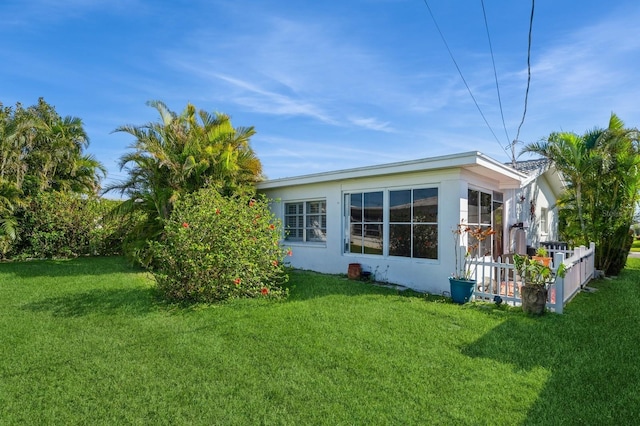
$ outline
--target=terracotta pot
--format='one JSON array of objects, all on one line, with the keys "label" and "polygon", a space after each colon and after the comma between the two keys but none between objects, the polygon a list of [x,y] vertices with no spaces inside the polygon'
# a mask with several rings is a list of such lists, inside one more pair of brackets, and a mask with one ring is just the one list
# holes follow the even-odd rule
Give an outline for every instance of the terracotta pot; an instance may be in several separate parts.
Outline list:
[{"label": "terracotta pot", "polygon": [[541,263],[545,266],[550,266],[551,261],[551,257],[532,256],[532,260]]},{"label": "terracotta pot", "polygon": [[362,273],[361,264],[357,263],[350,263],[348,267],[348,272],[347,274],[349,279],[354,280],[360,279],[361,273]]},{"label": "terracotta pot", "polygon": [[542,315],[545,311],[548,294],[548,290],[544,287],[528,285],[521,286],[522,307],[524,312],[535,315]]}]

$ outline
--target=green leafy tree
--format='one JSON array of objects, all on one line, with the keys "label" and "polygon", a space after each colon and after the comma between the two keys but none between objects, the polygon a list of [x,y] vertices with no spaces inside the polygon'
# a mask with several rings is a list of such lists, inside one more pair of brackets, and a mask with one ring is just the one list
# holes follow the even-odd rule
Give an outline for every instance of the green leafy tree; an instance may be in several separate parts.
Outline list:
[{"label": "green leafy tree", "polygon": [[127,251],[136,260],[147,265],[150,259],[145,248],[148,241],[157,240],[162,235],[165,221],[169,219],[174,205],[181,197],[209,185],[215,185],[223,195],[228,195],[253,192],[255,183],[262,178],[261,164],[249,144],[251,136],[255,134],[253,127],[233,127],[229,116],[221,113],[210,114],[189,104],[181,114],[170,111],[163,102],[153,101],[147,104],[156,109],[160,117],[159,121],[140,126],[127,125],[119,127],[116,131],[130,134],[136,139],[130,147],[132,151],[121,157],[120,168],[128,173],[128,179],[108,187],[106,191],[118,191],[127,197],[117,213],[136,219],[132,223],[132,231],[127,244]]},{"label": "green leafy tree", "polygon": [[4,107],[0,102],[0,255],[5,256],[20,238],[21,230],[25,228],[24,221],[25,215],[30,212],[23,209],[31,204],[32,199],[43,193],[58,191],[94,196],[99,192],[101,179],[107,174],[104,168],[95,158],[83,152],[90,143],[80,118],[68,116],[62,118],[53,107],[40,98],[37,104],[26,108],[19,103],[14,107]]},{"label": "green leafy tree", "polygon": [[637,204],[640,187],[640,172],[639,133],[637,129],[628,129],[616,114],[611,114],[608,127],[604,129],[596,128],[581,135],[568,132],[552,133],[547,140],[527,145],[522,152],[536,153],[550,159],[568,183],[567,191],[560,197],[560,230],[562,238],[573,244],[587,244],[591,241],[596,242],[596,267],[605,271],[609,274],[616,274],[623,268],[630,246],[629,231]]}]

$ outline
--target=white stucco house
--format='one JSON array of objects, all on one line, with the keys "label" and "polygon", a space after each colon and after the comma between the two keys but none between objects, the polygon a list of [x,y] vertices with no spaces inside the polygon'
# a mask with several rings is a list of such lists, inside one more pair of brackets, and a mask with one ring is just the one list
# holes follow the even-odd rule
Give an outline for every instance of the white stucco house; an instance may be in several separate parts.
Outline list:
[{"label": "white stucco house", "polygon": [[[272,200],[271,210],[284,224],[284,245],[292,248],[293,254],[289,259],[293,267],[327,273],[347,273],[349,264],[358,263],[378,280],[402,285],[416,290],[439,294],[449,290],[448,278],[454,270],[454,241],[452,230],[460,223],[493,227],[497,232],[483,251],[496,257],[504,253],[526,250],[526,246],[556,239],[557,217],[556,199],[564,186],[558,175],[544,161],[518,163],[515,168],[497,161],[479,152],[467,152],[458,154],[265,181],[258,184],[258,190]],[[522,224],[523,230],[516,229],[515,224]]]}]

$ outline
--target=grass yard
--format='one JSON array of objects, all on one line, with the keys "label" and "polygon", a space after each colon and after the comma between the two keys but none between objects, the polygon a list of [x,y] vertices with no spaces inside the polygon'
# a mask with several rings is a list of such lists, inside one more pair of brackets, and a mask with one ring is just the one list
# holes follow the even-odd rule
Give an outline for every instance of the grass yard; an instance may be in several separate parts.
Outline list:
[{"label": "grass yard", "polygon": [[591,283],[600,291],[579,294],[562,315],[549,314],[540,318],[529,318],[517,310],[485,304],[456,305],[414,293],[400,294],[393,290],[307,272],[295,272],[291,279],[291,297],[286,301],[243,300],[212,307],[178,308],[157,301],[149,275],[128,268],[121,258],[87,258],[74,260],[0,264],[0,425],[47,424],[293,424],[379,424],[542,425],[557,424],[602,425],[640,424],[640,259],[631,259],[619,278]]},{"label": "grass yard", "polygon": [[634,252],[640,252],[640,240],[634,239],[634,240],[632,244],[631,251]]}]

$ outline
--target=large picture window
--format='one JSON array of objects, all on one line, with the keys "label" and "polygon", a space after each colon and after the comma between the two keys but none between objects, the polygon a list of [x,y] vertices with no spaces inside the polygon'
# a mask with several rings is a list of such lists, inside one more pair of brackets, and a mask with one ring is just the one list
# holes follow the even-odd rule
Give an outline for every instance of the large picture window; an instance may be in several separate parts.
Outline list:
[{"label": "large picture window", "polygon": [[427,188],[425,189],[399,190],[389,192],[389,255],[407,257],[433,259],[437,259],[438,249],[438,228],[437,224],[438,206],[438,188]]},{"label": "large picture window", "polygon": [[353,193],[347,195],[346,199],[348,207],[348,219],[349,233],[346,251],[352,253],[383,255],[383,191],[376,192]]},{"label": "large picture window", "polygon": [[345,253],[384,255],[413,258],[430,259],[438,259],[438,188],[416,188],[412,189],[352,193],[345,194],[345,213],[346,226]]},{"label": "large picture window", "polygon": [[313,201],[285,203],[285,213],[284,217],[285,233],[285,240],[290,241],[319,242],[326,242],[326,201],[322,200],[315,200]]}]

